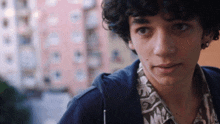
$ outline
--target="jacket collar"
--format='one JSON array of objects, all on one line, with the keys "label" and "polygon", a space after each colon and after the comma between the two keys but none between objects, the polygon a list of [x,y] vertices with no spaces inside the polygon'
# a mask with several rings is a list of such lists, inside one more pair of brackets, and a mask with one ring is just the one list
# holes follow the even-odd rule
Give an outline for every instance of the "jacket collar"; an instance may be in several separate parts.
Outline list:
[{"label": "jacket collar", "polygon": [[209,86],[210,92],[212,96],[213,103],[214,105],[215,111],[218,117],[218,120],[220,120],[220,69],[218,69],[213,67],[209,67],[205,66],[207,67],[202,67],[204,73]]},{"label": "jacket collar", "polygon": [[140,60],[136,60],[133,64],[121,70],[115,72],[111,74],[105,73],[102,74],[97,77],[94,81],[92,85],[96,86],[99,89],[103,96],[105,103],[104,103],[106,108],[117,108],[116,106],[121,104],[132,95],[135,94],[137,94],[136,83],[137,85],[137,72],[136,74],[139,64]]},{"label": "jacket collar", "polygon": [[[136,60],[133,64],[121,70],[117,71],[112,74],[110,74],[104,73],[98,76],[94,81],[92,85],[97,87],[99,89],[103,96],[104,100],[104,109],[112,109],[112,110],[117,108],[117,106],[122,105],[128,105],[133,103],[136,104],[138,112],[137,116],[141,116],[141,111],[140,100],[136,87],[137,83],[137,71],[140,61]],[[216,82],[220,82],[220,70],[215,68],[207,67],[202,67],[203,70],[208,84],[210,89],[210,92],[213,98],[213,102],[217,116],[218,116],[218,120],[220,120],[220,89],[220,84]],[[129,98],[130,102],[129,100],[130,104],[126,103]],[[131,98],[132,97],[135,99],[131,100]]]}]

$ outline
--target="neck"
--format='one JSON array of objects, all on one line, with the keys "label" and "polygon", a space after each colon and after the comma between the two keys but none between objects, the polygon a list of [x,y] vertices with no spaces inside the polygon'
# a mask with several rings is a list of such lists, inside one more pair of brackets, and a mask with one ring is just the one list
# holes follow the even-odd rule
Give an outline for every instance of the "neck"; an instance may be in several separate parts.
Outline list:
[{"label": "neck", "polygon": [[195,100],[196,97],[197,99],[197,95],[194,93],[196,92],[193,84],[193,80],[192,79],[193,75],[190,77],[186,78],[186,80],[177,83],[173,85],[162,85],[158,83],[152,83],[152,84],[155,88],[160,96],[165,102],[170,109],[170,106],[180,108],[187,108],[187,107],[191,101]]},{"label": "neck", "polygon": [[172,114],[178,123],[192,123],[196,116],[198,112],[198,111],[201,101],[202,100],[200,95],[202,94],[201,92],[200,81],[193,81],[198,79],[194,78],[193,79],[194,71],[192,71],[191,74],[190,74],[182,80],[177,82],[174,82],[174,80],[170,80],[170,82],[161,83],[156,81],[155,79],[150,76],[149,75],[148,81],[149,79],[152,85],[153,85],[155,89],[166,104],[167,106],[170,110]]},{"label": "neck", "polygon": [[195,91],[196,87],[195,89],[194,85],[196,83],[191,80],[190,82],[180,83],[179,85],[171,86],[164,86],[157,89],[158,92],[161,98],[163,99],[167,106],[170,110],[172,114],[175,118],[178,123],[192,123],[196,116],[198,112],[201,101],[202,100],[197,91]]},{"label": "neck", "polygon": [[178,106],[185,106],[187,105],[189,100],[193,99],[194,95],[193,94],[193,89],[191,81],[190,83],[182,85],[182,84],[177,85],[173,86],[167,86],[157,87],[156,89],[161,98],[163,99],[168,106],[169,107],[170,105],[175,106],[175,105]]}]

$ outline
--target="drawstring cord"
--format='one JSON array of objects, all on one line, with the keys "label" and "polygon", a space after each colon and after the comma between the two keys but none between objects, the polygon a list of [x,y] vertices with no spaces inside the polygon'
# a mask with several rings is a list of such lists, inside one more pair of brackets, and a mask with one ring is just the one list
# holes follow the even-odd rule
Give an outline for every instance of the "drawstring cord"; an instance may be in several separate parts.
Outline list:
[{"label": "drawstring cord", "polygon": [[103,118],[104,124],[106,124],[106,110],[104,108],[103,113]]}]

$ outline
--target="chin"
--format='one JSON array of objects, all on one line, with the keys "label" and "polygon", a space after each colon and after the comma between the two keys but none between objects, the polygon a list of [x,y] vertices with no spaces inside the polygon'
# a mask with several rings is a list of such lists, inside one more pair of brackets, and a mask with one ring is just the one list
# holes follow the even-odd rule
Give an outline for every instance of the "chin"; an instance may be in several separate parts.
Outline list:
[{"label": "chin", "polygon": [[183,83],[185,78],[183,77],[182,77],[159,77],[156,79],[159,85],[164,86],[172,86],[179,85],[182,81]]}]

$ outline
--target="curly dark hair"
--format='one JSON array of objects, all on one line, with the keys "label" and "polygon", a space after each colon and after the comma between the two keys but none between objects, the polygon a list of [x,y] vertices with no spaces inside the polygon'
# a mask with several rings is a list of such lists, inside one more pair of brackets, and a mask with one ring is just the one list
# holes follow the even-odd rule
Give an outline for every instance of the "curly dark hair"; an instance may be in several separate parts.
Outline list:
[{"label": "curly dark hair", "polygon": [[169,20],[174,20],[178,19],[183,20],[189,20],[198,17],[201,25],[203,29],[207,33],[213,32],[214,35],[213,40],[219,40],[220,20],[218,20],[220,8],[219,5],[219,0],[165,0],[161,1],[162,6],[158,4],[157,0],[103,0],[102,4],[102,8],[103,10],[102,15],[103,21],[107,23],[108,25],[108,29],[117,34],[118,34],[127,44],[130,39],[130,35],[129,26],[128,20],[129,16],[137,17],[138,16],[152,16],[156,15],[160,11],[164,13],[164,15],[169,15],[169,18],[163,17],[164,19]]}]

